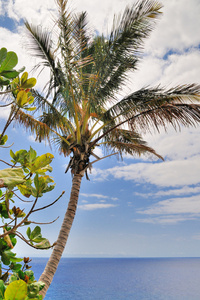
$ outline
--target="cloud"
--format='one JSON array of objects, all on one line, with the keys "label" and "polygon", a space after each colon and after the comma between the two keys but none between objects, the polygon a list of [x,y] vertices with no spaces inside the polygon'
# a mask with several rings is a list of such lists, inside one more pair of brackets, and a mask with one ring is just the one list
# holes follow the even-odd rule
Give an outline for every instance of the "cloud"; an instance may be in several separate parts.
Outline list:
[{"label": "cloud", "polygon": [[92,194],[80,193],[81,196],[88,197],[99,198],[108,199],[109,197],[104,195],[98,194]]},{"label": "cloud", "polygon": [[135,221],[143,223],[158,224],[166,224],[164,225],[172,224],[176,224],[180,222],[196,220],[200,218],[200,194],[198,195],[189,197],[177,198],[172,198],[167,200],[163,200],[151,205],[145,209],[141,209],[136,212],[139,214],[147,216],[145,217],[136,219]]},{"label": "cloud", "polygon": [[200,167],[199,169],[200,161],[200,156],[196,156],[195,158],[186,160],[167,161],[158,163],[139,163],[131,164],[123,166],[119,166],[104,170],[96,169],[93,174],[95,179],[101,181],[108,180],[108,178],[113,177],[116,179],[123,179],[127,181],[131,180],[140,183],[148,183],[163,187],[173,187],[185,185],[189,185],[198,184],[200,181]]},{"label": "cloud", "polygon": [[187,186],[185,186],[179,189],[175,189],[163,190],[157,192],[151,193],[145,193],[135,192],[134,195],[147,198],[153,196],[154,198],[157,197],[162,197],[174,195],[175,196],[185,195],[194,194],[200,193],[200,188],[199,186],[193,187]]},{"label": "cloud", "polygon": [[83,210],[88,210],[88,211],[100,209],[104,209],[118,206],[113,204],[100,203],[96,203],[94,204],[88,204],[80,205],[77,207]]},{"label": "cloud", "polygon": [[138,214],[153,215],[165,215],[184,214],[188,214],[199,215],[200,213],[200,195],[194,195],[196,196],[177,198],[172,198],[167,200],[163,200],[156,203],[152,205],[147,208],[140,210],[137,211]]},{"label": "cloud", "polygon": [[165,217],[167,216],[152,217],[150,218],[138,219],[134,220],[134,221],[142,223],[151,224],[170,225],[174,225],[178,223],[188,221],[192,221],[197,219],[197,215],[196,217],[189,216],[175,215],[177,216],[171,215],[173,216],[169,215],[170,216]]}]

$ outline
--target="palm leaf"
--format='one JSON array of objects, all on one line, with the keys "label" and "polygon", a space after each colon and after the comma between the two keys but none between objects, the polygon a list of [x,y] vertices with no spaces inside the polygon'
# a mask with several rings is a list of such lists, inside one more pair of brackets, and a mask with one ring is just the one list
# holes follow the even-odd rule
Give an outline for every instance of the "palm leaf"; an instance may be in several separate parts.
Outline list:
[{"label": "palm leaf", "polygon": [[106,100],[110,97],[113,97],[114,93],[125,83],[126,75],[127,71],[131,70],[135,70],[137,66],[137,62],[141,56],[141,52],[144,41],[149,35],[154,26],[154,19],[160,15],[160,9],[162,6],[156,1],[149,1],[147,0],[138,2],[131,7],[126,8],[122,16],[115,17],[113,24],[113,28],[108,41],[105,37],[99,37],[92,43],[96,43],[90,48],[94,49],[93,54],[96,68],[96,72],[98,75],[99,80],[95,87],[96,89],[97,98]]},{"label": "palm leaf", "polygon": [[121,158],[123,154],[127,154],[132,155],[132,156],[137,155],[141,156],[141,154],[152,154],[163,160],[163,158],[152,148],[146,145],[148,144],[143,140],[139,134],[133,131],[122,129],[115,128],[117,129],[113,130],[108,134],[104,137],[105,142],[101,143],[110,151],[114,152],[118,151],[121,156]]}]

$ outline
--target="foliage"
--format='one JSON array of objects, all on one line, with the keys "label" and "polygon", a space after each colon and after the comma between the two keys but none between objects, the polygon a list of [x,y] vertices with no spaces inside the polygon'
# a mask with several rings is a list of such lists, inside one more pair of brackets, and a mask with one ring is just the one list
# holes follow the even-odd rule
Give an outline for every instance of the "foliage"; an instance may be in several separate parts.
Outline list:
[{"label": "foliage", "polygon": [[[48,153],[39,155],[31,146],[29,150],[22,149],[14,153],[10,148],[11,163],[0,160],[10,167],[0,170],[0,216],[2,225],[0,227],[2,231],[0,234],[0,299],[14,300],[27,299],[43,299],[39,293],[44,286],[44,283],[35,281],[33,272],[28,264],[31,260],[25,257],[23,259],[17,257],[13,250],[19,238],[32,247],[38,249],[48,249],[52,247],[48,239],[42,236],[41,229],[38,225],[31,229],[30,224],[37,223],[30,220],[32,213],[45,209],[56,202],[59,198],[55,201],[44,207],[36,208],[39,199],[43,194],[52,191],[55,185],[53,179],[46,173],[52,171],[50,164],[54,158],[52,154]],[[10,114],[2,132],[0,136],[0,147],[5,147],[8,137],[5,132],[20,110],[34,110],[36,107],[30,107],[34,100],[31,90],[36,84],[36,78],[28,78],[28,73],[24,72],[20,78],[19,74],[24,71],[24,68],[19,71],[13,69],[16,65],[18,60],[17,55],[13,52],[8,52],[4,47],[0,51],[0,80],[1,94],[5,96],[9,96],[10,103],[0,106],[2,107],[10,105]],[[15,205],[16,199],[21,201],[30,202],[31,206],[28,210]],[[27,230],[27,238],[19,231],[23,226],[29,226]]]}]

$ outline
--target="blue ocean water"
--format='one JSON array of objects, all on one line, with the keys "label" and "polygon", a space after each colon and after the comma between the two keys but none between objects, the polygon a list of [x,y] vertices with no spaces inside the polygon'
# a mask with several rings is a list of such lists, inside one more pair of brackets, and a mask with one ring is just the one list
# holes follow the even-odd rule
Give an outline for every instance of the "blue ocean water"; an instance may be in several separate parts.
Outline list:
[{"label": "blue ocean water", "polygon": [[[200,258],[62,258],[56,274],[45,298],[47,300],[119,300],[123,299],[130,300],[200,300]],[[33,258],[32,264],[32,268],[35,274],[37,281],[44,267],[47,259],[43,258]]]}]

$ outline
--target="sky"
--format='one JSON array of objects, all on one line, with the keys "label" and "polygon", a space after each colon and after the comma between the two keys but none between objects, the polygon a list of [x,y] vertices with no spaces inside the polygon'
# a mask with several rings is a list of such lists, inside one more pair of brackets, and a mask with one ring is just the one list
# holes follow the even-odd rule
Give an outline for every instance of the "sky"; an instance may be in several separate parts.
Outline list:
[{"label": "sky", "polygon": [[[200,128],[182,128],[181,132],[175,132],[172,128],[168,128],[167,133],[161,130],[160,134],[145,134],[144,139],[166,160],[162,161],[151,157],[132,158],[127,156],[122,162],[115,157],[111,157],[94,164],[89,182],[84,177],[81,189],[77,213],[64,254],[67,257],[198,257],[200,253],[200,148],[199,144]],[[200,0],[162,0],[163,6],[163,14],[145,45],[144,55],[137,72],[129,75],[129,82],[123,91],[124,95],[148,85],[153,86],[161,85],[167,87],[188,83],[200,83],[200,37],[199,33],[200,23]],[[53,17],[56,8],[54,0],[0,0],[0,38],[1,46],[16,52],[19,58],[18,68],[25,66],[29,73],[36,62],[35,58],[29,56],[25,48],[27,38],[23,24],[23,20],[52,29],[53,23]],[[54,191],[43,197],[39,205],[45,205],[53,201],[65,190],[64,196],[52,207],[47,210],[36,213],[33,218],[36,222],[49,222],[60,216],[54,224],[42,226],[43,235],[49,239],[51,243],[55,242],[68,202],[71,185],[71,174],[64,174],[68,159],[58,155],[55,149],[50,150],[48,145],[35,143],[33,136],[28,133],[21,127],[16,125],[8,130],[10,144],[14,141],[13,151],[33,147],[40,154],[51,152],[55,155],[52,165],[54,169],[52,174],[56,184]],[[113,16],[135,1],[121,0],[69,0],[69,5],[72,10],[88,12],[88,19],[94,32],[106,34],[111,27]],[[20,242],[16,247],[16,251],[19,256],[49,256],[52,250],[42,251],[35,250]],[[2,129],[9,111],[0,109],[0,129]],[[37,86],[39,90],[44,84],[45,73],[38,78]],[[8,160],[9,149],[1,149],[1,157]],[[98,149],[98,155],[103,155],[102,150]],[[25,210],[29,205],[23,203]],[[6,168],[1,163],[0,168]]]}]

